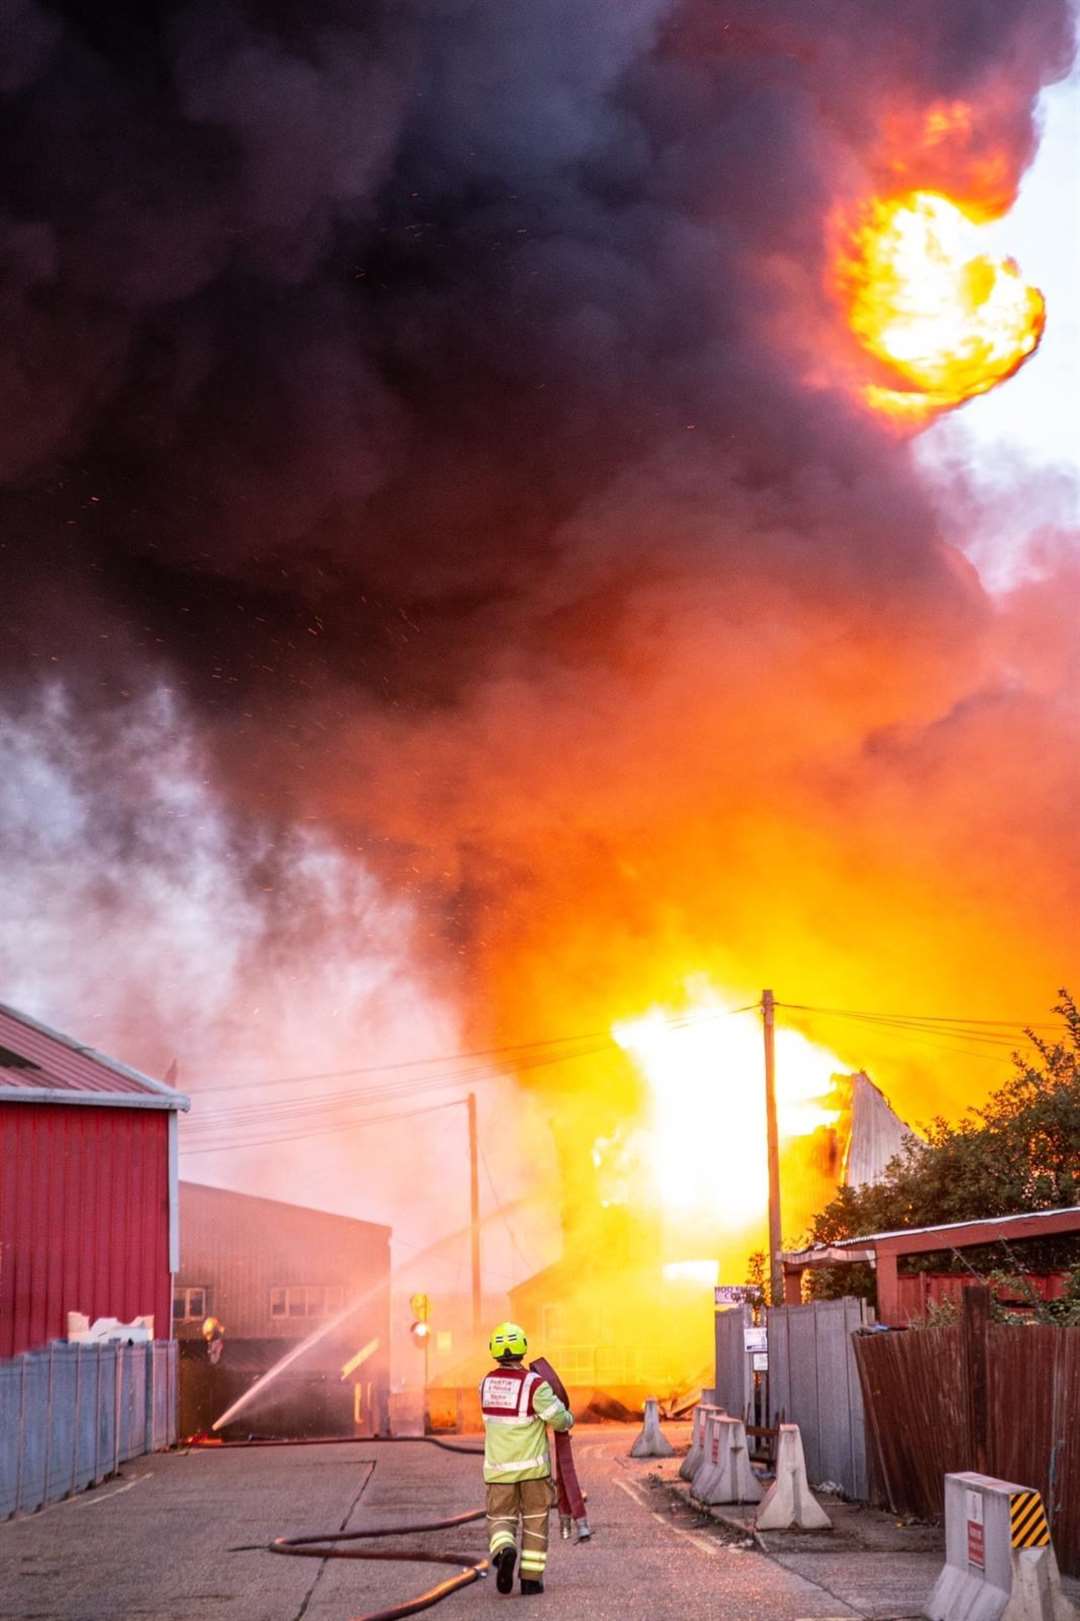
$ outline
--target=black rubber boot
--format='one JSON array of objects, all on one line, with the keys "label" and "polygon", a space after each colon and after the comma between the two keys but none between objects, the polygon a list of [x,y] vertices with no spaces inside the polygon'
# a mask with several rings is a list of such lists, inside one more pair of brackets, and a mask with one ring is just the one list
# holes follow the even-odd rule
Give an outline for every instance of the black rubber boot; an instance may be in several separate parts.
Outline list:
[{"label": "black rubber boot", "polygon": [[512,1591],[516,1559],[516,1550],[511,1547],[504,1547],[499,1551],[494,1560],[496,1571],[496,1586],[499,1593],[508,1594]]},{"label": "black rubber boot", "polygon": [[530,1579],[522,1578],[520,1586],[521,1596],[530,1596],[542,1594],[544,1590],[544,1585],[542,1580]]}]

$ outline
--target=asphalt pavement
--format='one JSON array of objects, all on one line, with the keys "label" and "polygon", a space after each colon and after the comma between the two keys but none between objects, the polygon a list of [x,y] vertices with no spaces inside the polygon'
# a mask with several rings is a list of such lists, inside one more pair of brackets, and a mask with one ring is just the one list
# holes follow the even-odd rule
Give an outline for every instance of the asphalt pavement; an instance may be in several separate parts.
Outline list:
[{"label": "asphalt pavement", "polygon": [[[125,1467],[123,1479],[28,1518],[0,1525],[0,1617],[21,1621],[188,1621],[351,1621],[424,1590],[444,1573],[430,1566],[275,1556],[264,1548],[272,1538],[434,1519],[483,1505],[479,1461],[421,1445],[363,1442],[353,1446],[194,1451],[154,1456]],[[632,1430],[617,1425],[578,1429],[575,1447],[595,1535],[589,1544],[561,1543],[555,1515],[545,1595],[500,1597],[490,1577],[451,1596],[432,1614],[449,1621],[529,1608],[556,1621],[790,1621],[857,1616],[883,1618],[914,1614],[909,1587],[889,1589],[888,1555],[878,1577],[863,1564],[859,1578],[817,1555],[795,1555],[784,1563],[744,1544],[746,1538],[677,1501],[665,1483],[676,1471],[628,1458]],[[420,1538],[393,1537],[391,1546],[478,1555],[486,1552],[483,1523]]]}]

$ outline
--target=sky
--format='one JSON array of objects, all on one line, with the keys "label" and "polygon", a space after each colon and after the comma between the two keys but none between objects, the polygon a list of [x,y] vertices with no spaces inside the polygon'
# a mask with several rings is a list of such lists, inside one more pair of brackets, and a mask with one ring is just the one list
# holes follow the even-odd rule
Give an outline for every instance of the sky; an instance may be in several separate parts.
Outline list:
[{"label": "sky", "polygon": [[1031,548],[1047,524],[1061,530],[1080,529],[1080,135],[1080,73],[1042,92],[1038,109],[1042,132],[1038,154],[1023,180],[1017,202],[1009,214],[985,228],[988,251],[1016,258],[1026,279],[1041,288],[1047,300],[1047,328],[1038,352],[1011,381],[938,422],[922,436],[917,452],[919,464],[934,479],[943,481],[942,500],[949,506],[948,484],[959,468],[967,468],[989,509],[970,548],[988,585],[1005,586],[1038,565]]}]

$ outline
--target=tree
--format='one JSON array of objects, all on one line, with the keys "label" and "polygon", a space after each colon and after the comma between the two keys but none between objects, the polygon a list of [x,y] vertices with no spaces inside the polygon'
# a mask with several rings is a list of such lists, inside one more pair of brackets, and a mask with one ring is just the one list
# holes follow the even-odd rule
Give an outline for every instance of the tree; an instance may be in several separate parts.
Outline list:
[{"label": "tree", "polygon": [[[938,1117],[930,1126],[924,1141],[910,1136],[879,1182],[858,1190],[843,1186],[811,1224],[811,1242],[826,1243],[867,1234],[1080,1204],[1080,1012],[1073,997],[1064,989],[1054,1010],[1063,1020],[1060,1037],[1050,1042],[1027,1030],[1031,1051],[1013,1056],[1014,1074],[980,1109],[971,1110],[955,1126]],[[1004,1267],[1011,1271],[1056,1269],[1080,1263],[1080,1241],[1067,1237],[1025,1242],[1022,1264],[1007,1244],[965,1253],[966,1263],[981,1271]],[[823,1269],[810,1273],[812,1293],[819,1298],[843,1293],[873,1294],[872,1272],[862,1266]],[[954,1270],[960,1265],[950,1252],[912,1258],[913,1270]]]}]

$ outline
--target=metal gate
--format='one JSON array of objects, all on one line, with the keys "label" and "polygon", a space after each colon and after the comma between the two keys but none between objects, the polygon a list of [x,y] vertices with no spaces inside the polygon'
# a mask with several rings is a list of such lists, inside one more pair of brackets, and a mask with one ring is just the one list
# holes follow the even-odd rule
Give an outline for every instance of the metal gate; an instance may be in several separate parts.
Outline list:
[{"label": "metal gate", "polygon": [[810,1484],[834,1483],[851,1499],[867,1500],[868,1492],[864,1407],[851,1334],[866,1323],[866,1302],[848,1296],[842,1299],[767,1310],[770,1424],[780,1416],[800,1426]]},{"label": "metal gate", "polygon": [[751,1414],[754,1384],[751,1356],[746,1352],[744,1330],[752,1325],[751,1308],[744,1304],[716,1311],[715,1320],[715,1401],[730,1415],[748,1419]]}]

